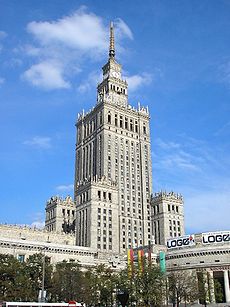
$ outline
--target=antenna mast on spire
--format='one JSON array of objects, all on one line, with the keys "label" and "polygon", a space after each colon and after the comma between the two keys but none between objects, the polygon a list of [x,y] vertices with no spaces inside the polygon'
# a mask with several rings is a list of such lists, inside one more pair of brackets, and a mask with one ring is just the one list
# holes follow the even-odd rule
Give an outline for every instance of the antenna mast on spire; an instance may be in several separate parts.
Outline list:
[{"label": "antenna mast on spire", "polygon": [[111,22],[110,25],[110,39],[109,54],[109,58],[114,58],[115,56],[115,46],[114,37],[114,33],[113,22]]}]

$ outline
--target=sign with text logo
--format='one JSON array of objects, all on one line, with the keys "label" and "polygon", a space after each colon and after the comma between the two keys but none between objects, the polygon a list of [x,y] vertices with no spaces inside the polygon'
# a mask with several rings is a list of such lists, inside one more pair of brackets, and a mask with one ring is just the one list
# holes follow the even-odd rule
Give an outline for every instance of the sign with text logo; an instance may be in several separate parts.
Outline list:
[{"label": "sign with text logo", "polygon": [[219,231],[221,232],[216,232],[202,233],[202,243],[205,244],[211,244],[226,243],[230,243],[230,231]]},{"label": "sign with text logo", "polygon": [[169,239],[168,241],[167,239],[167,247],[168,249],[177,248],[181,248],[190,246],[194,246],[195,244],[195,239],[194,235],[185,235],[187,236],[183,236]]}]

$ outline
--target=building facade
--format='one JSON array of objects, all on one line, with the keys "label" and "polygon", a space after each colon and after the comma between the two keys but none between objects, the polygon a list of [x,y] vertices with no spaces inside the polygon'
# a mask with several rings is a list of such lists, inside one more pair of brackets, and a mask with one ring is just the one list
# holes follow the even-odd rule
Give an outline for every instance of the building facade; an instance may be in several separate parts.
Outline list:
[{"label": "building facade", "polygon": [[155,243],[165,245],[168,239],[170,238],[182,236],[184,235],[184,204],[182,195],[171,192],[160,192],[155,194],[151,201],[152,209],[152,223],[154,239]]},{"label": "building facade", "polygon": [[[218,280],[223,290],[224,297],[222,301],[230,303],[230,288],[229,284],[230,274],[230,231],[220,231],[218,232],[213,232],[189,235],[172,240],[170,239],[170,244],[167,244],[168,247],[166,253],[166,262],[167,272],[180,271],[192,271],[196,272],[197,280],[202,278],[203,282],[205,283],[206,295],[206,303],[216,303],[215,290],[215,280]],[[174,244],[171,244],[173,240]]]},{"label": "building facade", "polygon": [[128,84],[122,77],[121,65],[116,62],[113,27],[111,24],[110,31],[110,39],[109,58],[103,69],[103,79],[97,88],[97,102],[94,108],[89,113],[79,115],[76,126],[77,130],[75,177],[76,226],[76,244],[80,246],[88,246],[101,250],[122,253],[132,246],[140,246],[149,244],[152,240],[150,197],[152,190],[152,184],[149,115],[148,109],[140,106],[136,109],[128,103]]},{"label": "building facade", "polygon": [[46,209],[45,228],[48,232],[67,233],[75,233],[76,211],[76,206],[74,202],[70,196],[65,197],[64,199],[58,196],[53,196],[47,201],[45,211]]}]

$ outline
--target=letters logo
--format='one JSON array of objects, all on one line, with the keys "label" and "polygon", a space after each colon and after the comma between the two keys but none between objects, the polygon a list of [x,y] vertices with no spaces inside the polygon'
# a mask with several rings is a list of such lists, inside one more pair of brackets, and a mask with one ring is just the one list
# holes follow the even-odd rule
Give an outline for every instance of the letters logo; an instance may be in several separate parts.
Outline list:
[{"label": "letters logo", "polygon": [[204,233],[202,233],[202,243],[204,244],[208,244],[223,243],[230,242],[230,232],[224,231],[222,232]]},{"label": "letters logo", "polygon": [[188,236],[179,237],[171,239],[170,238],[167,242],[167,248],[169,249],[174,248],[185,247],[195,245],[195,240],[194,235],[186,235]]}]

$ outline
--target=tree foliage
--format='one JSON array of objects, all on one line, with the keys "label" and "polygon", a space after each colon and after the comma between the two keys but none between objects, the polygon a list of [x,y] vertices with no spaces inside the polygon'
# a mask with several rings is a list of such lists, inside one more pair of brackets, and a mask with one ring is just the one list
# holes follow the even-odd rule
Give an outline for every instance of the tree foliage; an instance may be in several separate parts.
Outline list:
[{"label": "tree foliage", "polygon": [[170,273],[168,276],[168,295],[170,299],[173,303],[173,305],[179,307],[181,302],[184,301],[185,303],[189,302],[190,303],[194,302],[199,297],[198,290],[196,274],[195,272],[185,271],[177,271]]},{"label": "tree foliage", "polygon": [[[79,302],[83,302],[88,306],[112,306],[115,304],[119,305],[117,299],[117,295],[121,290],[129,292],[128,306],[141,306],[162,307],[168,298],[175,306],[179,306],[182,301],[190,303],[198,298],[197,281],[195,274],[184,271],[180,271],[167,274],[162,274],[158,266],[148,263],[144,261],[141,269],[134,265],[132,272],[127,268],[121,271],[115,271],[103,265],[100,265],[86,269],[81,267],[78,263],[65,261],[58,263],[54,266],[50,264],[47,258],[44,258],[44,254],[34,254],[28,258],[25,262],[21,262],[11,255],[0,255],[0,300],[13,301],[37,301],[38,297],[38,293],[42,286],[43,266],[45,263],[45,288],[48,294],[47,299],[51,302],[57,302],[74,300]],[[207,295],[204,292],[202,297],[200,292],[200,299]],[[218,284],[215,288],[218,293]]]}]

